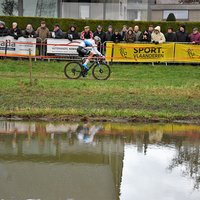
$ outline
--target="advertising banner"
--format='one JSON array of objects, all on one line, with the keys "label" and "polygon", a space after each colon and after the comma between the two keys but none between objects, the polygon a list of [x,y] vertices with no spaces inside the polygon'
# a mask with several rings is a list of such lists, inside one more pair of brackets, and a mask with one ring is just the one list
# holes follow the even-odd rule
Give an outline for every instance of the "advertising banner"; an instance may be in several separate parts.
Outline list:
[{"label": "advertising banner", "polygon": [[200,62],[200,45],[184,44],[176,43],[175,46],[175,50],[176,48],[175,53],[174,62]]},{"label": "advertising banner", "polygon": [[173,61],[174,53],[174,43],[157,44],[157,45],[150,43],[152,44],[136,43],[116,43],[118,44],[112,43],[107,43],[106,46],[106,61],[111,61],[111,59],[114,63],[115,61],[120,62],[155,62],[159,61],[168,62]]},{"label": "advertising banner", "polygon": [[18,40],[15,39],[11,36],[8,36],[4,37],[0,37],[0,54],[5,54],[6,40],[7,42],[7,55],[25,56],[29,56],[29,47],[31,50],[31,55],[35,56],[36,48],[36,38],[29,38],[19,37]]},{"label": "advertising banner", "polygon": [[[50,54],[56,54],[73,55],[78,55],[77,48],[83,40],[75,40],[71,41],[67,39],[60,39],[48,38],[47,41],[47,53]],[[87,49],[92,50],[92,48],[91,47],[87,47]],[[94,53],[96,52],[91,51]]]}]

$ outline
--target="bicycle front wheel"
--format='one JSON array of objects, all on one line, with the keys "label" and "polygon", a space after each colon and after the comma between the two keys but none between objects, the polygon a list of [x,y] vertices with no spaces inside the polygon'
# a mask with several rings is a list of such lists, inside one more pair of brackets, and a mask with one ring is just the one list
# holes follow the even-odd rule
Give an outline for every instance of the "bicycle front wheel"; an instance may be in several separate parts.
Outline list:
[{"label": "bicycle front wheel", "polygon": [[82,69],[80,64],[79,63],[75,61],[72,61],[67,64],[66,65],[64,69],[64,73],[67,78],[74,79],[78,79],[81,75],[81,70],[82,72],[81,68]]},{"label": "bicycle front wheel", "polygon": [[105,63],[98,63],[100,64],[96,64],[93,68],[93,69],[92,73],[95,79],[100,80],[105,80],[109,78],[111,73],[111,71],[109,65],[108,65]]}]

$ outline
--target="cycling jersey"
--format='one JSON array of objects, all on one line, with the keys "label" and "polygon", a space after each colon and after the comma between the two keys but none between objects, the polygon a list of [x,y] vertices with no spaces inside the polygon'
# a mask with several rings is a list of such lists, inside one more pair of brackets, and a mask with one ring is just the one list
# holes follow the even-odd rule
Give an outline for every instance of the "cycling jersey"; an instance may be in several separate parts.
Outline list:
[{"label": "cycling jersey", "polygon": [[97,49],[97,45],[96,45],[94,40],[92,39],[89,39],[82,41],[79,46],[84,47],[92,47],[92,48],[95,52],[96,53],[100,56],[102,56],[102,55]]}]

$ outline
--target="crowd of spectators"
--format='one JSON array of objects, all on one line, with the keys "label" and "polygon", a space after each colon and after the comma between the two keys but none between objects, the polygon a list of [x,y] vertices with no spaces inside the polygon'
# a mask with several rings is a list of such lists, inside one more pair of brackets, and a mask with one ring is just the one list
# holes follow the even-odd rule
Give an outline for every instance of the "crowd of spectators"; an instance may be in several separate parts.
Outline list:
[{"label": "crowd of spectators", "polygon": [[54,24],[54,29],[51,33],[46,26],[46,22],[42,20],[40,28],[39,26],[35,32],[31,24],[28,24],[25,30],[23,32],[15,21],[12,25],[12,28],[8,29],[3,21],[0,20],[0,36],[5,36],[9,35],[13,36],[16,41],[19,37],[23,36],[26,38],[34,38],[39,37],[43,43],[46,38],[52,38],[59,39],[64,38],[70,40],[70,41],[78,39],[93,39],[93,37],[97,36],[101,38],[102,45],[106,41],[110,41],[115,43],[124,42],[128,43],[141,42],[145,42],[145,43],[149,42],[157,44],[167,42],[190,42],[194,44],[200,44],[200,33],[198,32],[198,28],[194,28],[192,33],[189,35],[186,29],[185,25],[181,25],[179,29],[175,32],[173,32],[173,27],[169,27],[167,33],[163,34],[159,25],[154,28],[154,26],[150,24],[148,28],[141,32],[139,26],[135,24],[134,28],[130,27],[129,28],[125,25],[123,25],[121,32],[117,27],[114,31],[112,25],[109,25],[107,31],[103,31],[102,26],[98,24],[96,31],[92,32],[89,26],[85,26],[83,31],[79,34],[76,30],[76,26],[72,24],[69,29],[64,35],[63,31],[60,28],[59,24]]}]

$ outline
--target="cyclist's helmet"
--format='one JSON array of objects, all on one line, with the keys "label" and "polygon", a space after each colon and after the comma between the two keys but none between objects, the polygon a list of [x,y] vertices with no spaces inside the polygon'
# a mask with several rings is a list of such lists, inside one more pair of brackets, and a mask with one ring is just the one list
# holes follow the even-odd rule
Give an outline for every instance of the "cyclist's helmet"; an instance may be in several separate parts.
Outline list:
[{"label": "cyclist's helmet", "polygon": [[99,42],[101,42],[101,38],[97,36],[95,36],[94,39],[95,40]]}]

